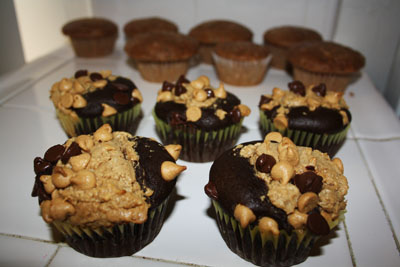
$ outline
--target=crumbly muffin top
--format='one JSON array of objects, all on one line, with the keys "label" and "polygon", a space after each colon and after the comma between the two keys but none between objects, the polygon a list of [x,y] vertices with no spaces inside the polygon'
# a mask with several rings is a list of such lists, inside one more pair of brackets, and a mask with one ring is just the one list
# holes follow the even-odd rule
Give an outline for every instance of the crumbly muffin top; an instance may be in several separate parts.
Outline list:
[{"label": "crumbly muffin top", "polygon": [[136,35],[137,34],[156,31],[178,32],[178,28],[175,23],[172,22],[163,18],[157,17],[148,17],[150,18],[145,18],[135,19],[130,21],[125,24],[124,29],[125,35],[128,37],[132,37]]},{"label": "crumbly muffin top", "polygon": [[125,50],[128,56],[136,60],[143,61],[164,62],[186,60],[195,55],[198,49],[198,42],[194,39],[188,36],[172,32],[151,32],[147,33],[143,33],[136,36],[125,45]]},{"label": "crumbly muffin top", "polygon": [[63,26],[62,31],[64,34],[74,38],[99,38],[107,36],[118,35],[118,29],[117,25],[113,22],[107,19],[103,18],[83,18],[81,19],[74,20],[70,22]]},{"label": "crumbly muffin top", "polygon": [[279,230],[291,231],[292,229],[303,230],[307,228],[316,234],[328,234],[330,229],[329,224],[332,220],[337,219],[346,206],[345,196],[348,190],[347,180],[343,173],[343,165],[340,159],[336,158],[331,160],[327,154],[305,147],[298,147],[289,139],[276,132],[272,132],[265,137],[264,141],[254,142],[239,145],[224,154],[215,161],[210,171],[210,181],[205,188],[207,194],[212,198],[220,203],[225,210],[233,215],[240,223],[243,228],[253,223],[259,226],[261,231],[270,232],[274,234],[279,234]]},{"label": "crumbly muffin top", "polygon": [[[34,166],[37,176],[32,196],[39,196],[39,200],[43,219],[47,222],[60,221],[82,226],[95,228],[103,226],[108,227],[118,223],[127,223],[131,222],[141,224],[147,220],[148,211],[152,204],[151,198],[161,189],[154,186],[150,180],[148,172],[141,164],[141,152],[137,148],[143,141],[147,145],[156,142],[146,138],[135,137],[125,132],[112,132],[110,125],[105,124],[92,135],[82,135],[71,138],[63,145],[56,145],[47,150],[43,158],[35,158]],[[154,161],[153,169],[160,168],[158,178],[162,182],[168,183],[174,180],[176,176],[187,167],[175,165],[175,159],[179,156],[180,146],[174,145],[163,148],[157,143],[156,149],[158,154],[163,154],[162,163]],[[146,155],[146,161],[151,161],[152,157]]]},{"label": "crumbly muffin top", "polygon": [[253,33],[247,27],[236,22],[224,20],[211,20],[202,23],[196,26],[190,30],[189,35],[198,40],[200,43],[212,45],[217,43],[229,41],[252,41]]},{"label": "crumbly muffin top", "polygon": [[214,50],[217,55],[225,58],[242,61],[247,61],[258,60],[266,58],[270,54],[267,48],[250,42],[240,41],[236,41],[234,42],[225,42],[217,44]]},{"label": "crumbly muffin top", "polygon": [[50,98],[57,109],[64,113],[76,118],[79,116],[84,117],[90,117],[101,116],[106,117],[114,115],[118,112],[126,110],[143,101],[141,93],[136,87],[134,83],[128,79],[118,76],[112,75],[111,71],[107,70],[96,72],[89,72],[86,70],[78,70],[72,78],[64,78],[60,81],[54,83],[50,91]]},{"label": "crumbly muffin top", "polygon": [[289,48],[296,45],[306,41],[322,41],[321,35],[317,32],[311,29],[306,28],[297,26],[279,26],[281,27],[276,27],[268,30],[264,33],[263,38],[265,44],[270,44],[278,46],[285,48]]},{"label": "crumbly muffin top", "polygon": [[303,43],[295,47],[290,50],[288,58],[291,64],[295,67],[301,68],[305,70],[318,73],[345,74],[357,73],[365,64],[365,58],[361,53],[351,48],[337,43],[324,41],[325,42],[315,42]]}]

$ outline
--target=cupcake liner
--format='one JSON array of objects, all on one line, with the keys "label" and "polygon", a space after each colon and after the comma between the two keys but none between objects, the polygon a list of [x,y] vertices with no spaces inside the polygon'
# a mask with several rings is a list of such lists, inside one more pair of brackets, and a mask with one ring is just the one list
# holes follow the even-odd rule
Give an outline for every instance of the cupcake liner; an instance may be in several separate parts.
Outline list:
[{"label": "cupcake liner", "polygon": [[91,39],[87,38],[70,38],[74,51],[76,56],[81,57],[89,57],[87,58],[96,57],[100,57],[108,55],[112,53],[114,49],[115,43],[117,36],[113,36],[98,38]]},{"label": "cupcake liner", "polygon": [[161,140],[165,144],[178,144],[182,145],[182,150],[180,156],[183,160],[194,162],[205,162],[214,160],[227,149],[233,146],[236,142],[241,131],[242,121],[243,119],[238,123],[229,126],[219,130],[209,131],[198,129],[185,125],[173,127],[168,124],[159,118],[157,116],[153,110],[153,115],[156,125],[156,130]]},{"label": "cupcake liner", "polygon": [[216,45],[217,44],[200,44],[199,51],[198,49],[198,53],[200,56],[201,62],[206,64],[210,64],[210,65],[214,64],[213,58],[212,54]]},{"label": "cupcake liner", "polygon": [[265,44],[265,45],[270,51],[272,55],[272,58],[270,66],[274,68],[280,69],[283,70],[288,70],[289,66],[289,64],[287,60],[288,49],[270,44]]},{"label": "cupcake liner", "polygon": [[271,56],[258,60],[244,61],[235,60],[224,58],[220,56],[219,57],[216,53],[212,53],[214,63],[219,79],[224,82],[229,84],[243,86],[256,85],[262,82],[264,78],[268,68],[269,63],[271,60]]},{"label": "cupcake liner", "polygon": [[152,241],[153,241],[160,231],[163,224],[168,201],[168,197],[163,203],[149,211],[148,218],[143,224],[126,223],[114,225],[113,227],[105,227],[94,229],[72,225],[64,222],[53,222],[53,224],[64,236],[68,245],[77,251],[88,256],[102,258],[128,256],[133,254],[140,250]]},{"label": "cupcake liner", "polygon": [[[234,217],[229,215],[217,202],[213,200],[213,206],[216,213],[217,225],[224,240],[228,247],[235,253],[244,259],[260,266],[289,266],[300,263],[306,260],[313,246],[320,236],[314,234],[307,230],[293,230],[291,235],[284,230],[280,230],[279,236],[260,232],[258,226],[249,226],[242,228],[239,223]],[[339,218],[329,223],[330,229],[335,228],[342,219],[343,221],[343,214]]]},{"label": "cupcake liner", "polygon": [[181,75],[185,75],[189,67],[189,59],[185,61],[158,62],[154,62],[136,61],[137,67],[143,79],[152,82],[158,82],[160,83],[166,81],[176,81]]},{"label": "cupcake liner", "polygon": [[283,130],[277,129],[273,123],[265,114],[263,110],[260,110],[260,126],[263,136],[270,132],[275,131],[279,131],[282,135],[291,139],[296,145],[310,147],[318,150],[322,152],[326,152],[331,157],[333,157],[344,142],[348,131],[350,126],[350,124],[342,130],[337,133],[331,134],[321,134],[298,130],[294,130],[287,128]]},{"label": "cupcake liner", "polygon": [[69,137],[77,136],[83,134],[89,134],[94,132],[101,126],[106,123],[110,124],[114,131],[125,131],[134,134],[139,123],[141,116],[141,104],[137,104],[130,109],[116,114],[111,116],[106,117],[100,116],[92,118],[85,118],[73,117],[67,114],[56,108],[56,113],[62,127]]}]

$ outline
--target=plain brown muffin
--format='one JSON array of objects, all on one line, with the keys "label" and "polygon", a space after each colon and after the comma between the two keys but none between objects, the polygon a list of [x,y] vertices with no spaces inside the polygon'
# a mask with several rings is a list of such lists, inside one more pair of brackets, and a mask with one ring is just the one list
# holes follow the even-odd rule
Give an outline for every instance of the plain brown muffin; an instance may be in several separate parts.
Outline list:
[{"label": "plain brown muffin", "polygon": [[306,41],[322,41],[321,35],[317,32],[311,29],[306,28],[297,26],[291,26],[283,26],[272,28],[266,31],[263,36],[264,43],[270,50],[273,56],[271,66],[280,69],[287,69],[287,53],[290,48],[299,44]]},{"label": "plain brown muffin", "polygon": [[163,18],[157,17],[151,17],[147,18],[135,19],[126,23],[124,27],[124,32],[127,40],[128,40],[136,35],[141,33],[145,33],[157,31],[174,32],[178,32],[178,28],[176,24],[170,21]]},{"label": "plain brown muffin", "polygon": [[75,53],[79,57],[98,57],[105,56],[112,53],[118,34],[118,28],[116,24],[108,19],[100,18],[82,18],[70,22],[64,25],[62,29],[63,34],[69,36]]}]

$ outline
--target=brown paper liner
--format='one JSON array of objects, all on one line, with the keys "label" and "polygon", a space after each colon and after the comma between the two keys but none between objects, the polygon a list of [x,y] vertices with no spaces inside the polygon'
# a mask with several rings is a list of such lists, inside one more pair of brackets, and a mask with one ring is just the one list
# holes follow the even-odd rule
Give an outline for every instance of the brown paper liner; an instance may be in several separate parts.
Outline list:
[{"label": "brown paper liner", "polygon": [[115,41],[116,43],[117,35],[113,36],[92,39],[88,38],[70,38],[76,56],[81,57],[85,57],[89,58],[96,57],[101,57],[106,56],[112,53],[114,49]]},{"label": "brown paper liner", "polygon": [[165,81],[169,81],[172,82],[177,80],[181,75],[185,75],[189,67],[189,60],[184,61],[159,62],[152,62],[136,61],[137,67],[143,79],[152,82],[156,82],[161,83]]}]

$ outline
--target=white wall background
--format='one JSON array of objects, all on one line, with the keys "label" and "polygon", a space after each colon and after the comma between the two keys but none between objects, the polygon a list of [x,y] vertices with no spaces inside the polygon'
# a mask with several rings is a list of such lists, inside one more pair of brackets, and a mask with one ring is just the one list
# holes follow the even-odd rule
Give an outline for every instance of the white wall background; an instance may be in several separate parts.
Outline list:
[{"label": "white wall background", "polygon": [[321,33],[325,39],[332,40],[352,47],[362,52],[366,56],[367,64],[364,70],[369,74],[376,86],[389,100],[393,107],[398,107],[397,113],[400,117],[400,54],[399,50],[400,36],[400,0],[394,0],[113,0],[14,0],[20,30],[25,61],[29,62],[69,42],[61,33],[61,28],[64,23],[74,18],[91,15],[106,17],[116,22],[120,27],[119,45],[123,43],[122,27],[129,19],[151,16],[162,16],[175,22],[183,33],[187,33],[193,25],[205,20],[218,18],[235,20],[242,23],[252,29],[255,35],[254,41],[260,43],[265,29],[284,24],[301,25],[315,29]]}]

